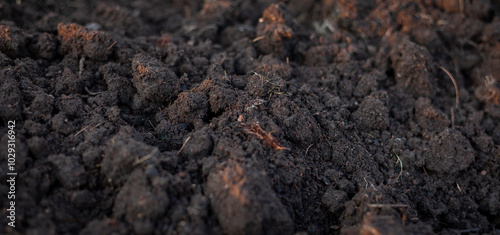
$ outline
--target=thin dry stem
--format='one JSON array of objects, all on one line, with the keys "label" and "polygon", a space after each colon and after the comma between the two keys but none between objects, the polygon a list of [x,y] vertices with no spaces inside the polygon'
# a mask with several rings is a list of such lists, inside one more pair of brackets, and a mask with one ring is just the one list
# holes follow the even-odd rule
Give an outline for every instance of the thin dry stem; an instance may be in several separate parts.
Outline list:
[{"label": "thin dry stem", "polygon": [[74,135],[74,137],[78,136],[81,132],[85,131],[89,126],[86,126],[84,127]]},{"label": "thin dry stem", "polygon": [[251,41],[255,43],[256,42],[260,40],[265,38],[265,36],[260,36],[255,38]]},{"label": "thin dry stem", "polygon": [[445,68],[439,65],[436,66],[438,67],[446,73],[451,79],[454,85],[456,94],[456,107],[458,107],[459,103],[459,93],[458,86],[455,79],[449,71]]},{"label": "thin dry stem", "polygon": [[392,207],[408,207],[408,205],[404,204],[368,204],[369,207],[375,208]]},{"label": "thin dry stem", "polygon": [[116,40],[115,42],[106,49],[107,51],[111,49],[117,42]]},{"label": "thin dry stem", "polygon": [[136,160],[133,164],[133,168],[134,167],[140,164],[154,156],[159,150],[158,148],[154,148],[154,150],[148,154],[141,158]]},{"label": "thin dry stem", "polygon": [[312,143],[311,146],[310,144],[306,150],[305,154],[306,158],[309,150],[313,145]]},{"label": "thin dry stem", "polygon": [[450,108],[451,114],[451,120],[452,124],[451,122],[452,125],[452,129],[454,129],[454,122],[455,120],[454,115],[454,111],[453,107]]},{"label": "thin dry stem", "polygon": [[191,137],[190,135],[184,142],[183,144],[177,153],[178,156],[182,151],[185,146],[190,139]]},{"label": "thin dry stem", "polygon": [[[399,154],[393,153],[395,154],[397,158],[399,163],[400,163],[400,172],[397,178],[395,179],[397,180],[402,176],[403,172],[403,163],[399,156],[397,155]],[[397,162],[396,163],[397,165]]]}]

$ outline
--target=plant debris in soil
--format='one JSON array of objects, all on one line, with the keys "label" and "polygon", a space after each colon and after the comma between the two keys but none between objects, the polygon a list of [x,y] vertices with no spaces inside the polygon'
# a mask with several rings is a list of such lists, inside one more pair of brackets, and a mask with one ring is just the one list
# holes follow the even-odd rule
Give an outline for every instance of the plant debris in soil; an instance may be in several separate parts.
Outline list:
[{"label": "plant debris in soil", "polygon": [[[49,1],[19,0],[0,2],[0,194],[2,205],[0,233],[15,234],[360,234],[500,234],[500,2],[490,0],[464,0],[242,1],[213,0],[167,1]],[[15,131],[15,170],[8,169],[8,151],[9,130]],[[11,190],[7,173],[16,171],[14,200],[7,199]],[[8,226],[11,202],[15,202],[15,227]]]}]

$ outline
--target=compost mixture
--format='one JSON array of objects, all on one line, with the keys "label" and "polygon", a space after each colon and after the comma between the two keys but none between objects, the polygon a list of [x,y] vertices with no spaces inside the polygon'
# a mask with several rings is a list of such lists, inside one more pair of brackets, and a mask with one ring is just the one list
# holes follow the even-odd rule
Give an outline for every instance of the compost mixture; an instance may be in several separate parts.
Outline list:
[{"label": "compost mixture", "polygon": [[487,0],[314,0],[298,1],[244,0],[102,1],[17,0],[0,2],[0,161],[1,233],[14,234],[400,234],[499,234],[500,228],[500,2]]}]

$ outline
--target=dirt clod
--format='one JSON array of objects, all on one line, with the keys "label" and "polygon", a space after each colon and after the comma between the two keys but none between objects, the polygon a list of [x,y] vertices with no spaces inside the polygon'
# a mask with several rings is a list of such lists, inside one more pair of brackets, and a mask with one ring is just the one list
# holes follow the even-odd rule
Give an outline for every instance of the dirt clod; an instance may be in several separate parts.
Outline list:
[{"label": "dirt clod", "polygon": [[149,185],[147,177],[141,169],[136,169],[128,177],[128,179],[117,194],[115,203],[113,209],[113,214],[118,218],[125,217],[125,220],[133,225],[134,231],[138,234],[150,234],[152,229],[151,220],[154,220],[162,216],[169,204],[169,200],[164,190],[160,188],[155,188]]},{"label": "dirt clod", "polygon": [[139,94],[144,99],[155,102],[168,102],[177,95],[179,87],[179,82],[177,76],[164,64],[154,58],[146,56],[142,54],[134,55],[132,62],[133,77],[132,81]]},{"label": "dirt clod", "polygon": [[[207,193],[212,203],[212,208],[216,213],[219,221],[224,232],[230,234],[259,234],[263,233],[276,234],[290,234],[293,230],[291,219],[287,212],[268,184],[263,173],[244,166],[239,163],[232,161],[220,164],[221,169],[216,169],[208,176],[207,183]],[[274,227],[272,231],[267,230],[270,227]]]},{"label": "dirt clod", "polygon": [[113,41],[109,35],[103,32],[91,30],[77,24],[65,24],[61,23],[57,25],[58,36],[60,35],[62,50],[75,58],[87,57],[92,60],[99,61],[104,61],[113,51],[111,47]]},{"label": "dirt clod", "polygon": [[465,169],[474,161],[476,153],[474,151],[469,141],[458,131],[450,129],[446,129],[430,140],[430,145],[427,151],[425,151],[425,167],[433,171],[452,174],[461,170]]},{"label": "dirt clod", "polygon": [[423,128],[432,131],[440,132],[447,128],[450,124],[448,117],[441,111],[433,107],[430,100],[426,98],[420,97],[415,103],[415,114],[417,118],[417,123]]},{"label": "dirt clod", "polygon": [[14,26],[0,25],[0,51],[1,51],[11,57],[18,57],[22,56],[26,54],[26,49],[27,39],[25,35],[23,34],[22,30]]},{"label": "dirt clod", "polygon": [[385,104],[379,99],[376,97],[370,96],[365,98],[360,105],[359,109],[352,114],[353,119],[357,124],[359,128],[364,129],[385,130],[389,125],[389,111]]},{"label": "dirt clod", "polygon": [[341,209],[347,198],[347,193],[341,190],[337,190],[333,187],[329,187],[325,193],[323,195],[321,200],[323,204],[324,205],[329,208],[330,212],[335,213],[339,211]]},{"label": "dirt clod", "polygon": [[104,151],[101,171],[106,177],[105,181],[113,185],[120,185],[128,178],[128,174],[132,171],[135,166],[135,162],[153,152],[154,148],[143,143],[126,136],[118,135],[109,140]]},{"label": "dirt clod", "polygon": [[86,176],[84,167],[79,162],[79,158],[75,156],[68,156],[60,154],[61,155],[52,155],[48,157],[48,160],[53,166],[57,175],[58,179],[64,187],[67,187],[71,189],[76,188],[83,186],[86,182]]},{"label": "dirt clod", "polygon": [[11,74],[4,70],[0,71],[0,92],[1,90],[0,98],[2,102],[0,104],[0,114],[3,119],[11,120],[19,118],[21,116],[22,108],[22,102],[23,98],[17,82],[16,82]]},{"label": "dirt clod", "polygon": [[285,57],[290,56],[291,48],[291,40],[294,36],[293,23],[290,14],[284,5],[280,4],[272,4],[265,10],[264,10],[262,18],[259,19],[259,23],[257,26],[257,36],[254,40],[257,44],[259,49],[265,53],[273,53],[284,59]]},{"label": "dirt clod", "polygon": [[396,80],[400,88],[408,90],[413,94],[419,96],[433,96],[436,92],[436,83],[433,76],[434,67],[432,57],[427,49],[413,42],[406,38],[402,40],[394,43],[396,44],[391,52],[390,57],[392,61],[392,66],[394,70]]},{"label": "dirt clod", "polygon": [[198,159],[206,157],[211,153],[213,146],[213,142],[211,136],[206,131],[200,130],[189,135],[186,139],[180,152],[182,155],[190,159]]}]

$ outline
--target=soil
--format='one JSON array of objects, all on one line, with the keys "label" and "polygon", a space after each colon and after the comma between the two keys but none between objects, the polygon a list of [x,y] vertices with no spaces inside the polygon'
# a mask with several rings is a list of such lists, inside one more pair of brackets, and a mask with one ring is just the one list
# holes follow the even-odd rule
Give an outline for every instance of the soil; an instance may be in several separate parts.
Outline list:
[{"label": "soil", "polygon": [[[499,234],[500,228],[500,2],[489,0],[360,0],[274,1],[270,0],[110,1],[47,1],[19,0],[0,2],[0,159],[2,207],[0,233],[17,234],[431,234]],[[10,120],[15,121],[16,227],[8,226],[8,134]]]}]

